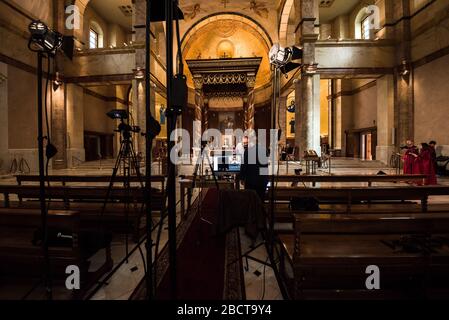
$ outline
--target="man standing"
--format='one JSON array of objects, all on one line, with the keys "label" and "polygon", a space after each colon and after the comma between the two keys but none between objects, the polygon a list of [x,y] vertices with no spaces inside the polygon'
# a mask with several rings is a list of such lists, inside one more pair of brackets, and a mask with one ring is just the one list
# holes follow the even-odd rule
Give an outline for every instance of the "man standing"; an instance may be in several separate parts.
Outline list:
[{"label": "man standing", "polygon": [[436,173],[438,173],[438,168],[437,159],[436,148],[437,142],[435,141],[431,141],[430,140],[429,145],[431,151],[431,155],[432,163],[434,164],[435,172]]},{"label": "man standing", "polygon": [[250,190],[255,190],[261,200],[264,201],[267,187],[268,183],[268,153],[266,147],[261,144],[257,142],[257,138],[252,138],[255,140],[253,143],[249,143],[247,148],[245,148],[244,157],[243,162],[241,168],[240,180],[244,182],[245,189]]}]

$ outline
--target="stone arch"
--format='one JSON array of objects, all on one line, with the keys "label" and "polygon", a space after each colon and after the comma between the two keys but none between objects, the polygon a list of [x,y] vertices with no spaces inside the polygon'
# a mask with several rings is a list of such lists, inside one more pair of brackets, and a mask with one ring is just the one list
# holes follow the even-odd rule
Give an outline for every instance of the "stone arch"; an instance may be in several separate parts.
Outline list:
[{"label": "stone arch", "polygon": [[263,26],[255,20],[243,14],[235,12],[228,12],[224,13],[217,13],[209,15],[201,19],[191,26],[185,33],[182,38],[182,49],[184,50],[190,38],[194,33],[200,29],[213,21],[220,20],[224,20],[228,19],[241,21],[246,24],[250,27],[258,32],[262,37],[269,49],[273,44],[272,38]]}]

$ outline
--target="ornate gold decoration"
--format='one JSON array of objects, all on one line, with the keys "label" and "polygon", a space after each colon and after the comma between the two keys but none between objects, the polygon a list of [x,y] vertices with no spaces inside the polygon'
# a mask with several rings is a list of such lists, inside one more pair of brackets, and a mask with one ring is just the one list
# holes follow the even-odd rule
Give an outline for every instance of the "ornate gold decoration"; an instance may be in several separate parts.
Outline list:
[{"label": "ornate gold decoration", "polygon": [[209,129],[209,117],[208,112],[209,110],[208,99],[204,99],[203,116],[202,114],[203,124],[203,132]]},{"label": "ornate gold decoration", "polygon": [[198,90],[202,90],[204,82],[203,77],[200,75],[194,75],[193,77],[193,81],[195,89]]},{"label": "ornate gold decoration", "polygon": [[203,76],[203,83],[209,85],[235,84],[239,84],[246,83],[247,78],[246,74],[242,73],[220,73],[222,74],[216,73],[218,74],[207,74]]},{"label": "ornate gold decoration", "polygon": [[233,58],[234,56],[235,49],[234,45],[231,41],[227,40],[222,40],[217,46],[217,56],[220,58]]},{"label": "ornate gold decoration", "polygon": [[256,75],[254,74],[248,74],[246,80],[246,84],[248,88],[254,88],[256,83]]},{"label": "ornate gold decoration", "polygon": [[255,128],[254,124],[255,106],[255,92],[254,88],[251,88],[248,93],[247,100],[245,104],[244,112],[245,116],[245,128],[246,130]]},{"label": "ornate gold decoration", "polygon": [[214,30],[220,37],[224,38],[228,38],[234,35],[237,30],[237,26],[234,20],[222,20],[218,22],[219,26],[214,28]]}]

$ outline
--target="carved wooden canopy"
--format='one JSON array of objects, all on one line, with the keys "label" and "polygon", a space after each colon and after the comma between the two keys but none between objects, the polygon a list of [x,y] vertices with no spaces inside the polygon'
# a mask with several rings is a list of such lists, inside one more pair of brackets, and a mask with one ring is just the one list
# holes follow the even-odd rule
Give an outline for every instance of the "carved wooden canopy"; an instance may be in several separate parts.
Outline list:
[{"label": "carved wooden canopy", "polygon": [[263,58],[256,57],[254,58],[238,58],[195,60],[187,60],[187,64],[192,74],[194,85],[196,90],[201,90],[206,98],[216,97],[228,97],[245,96],[248,94],[248,90],[254,88],[258,71]]}]

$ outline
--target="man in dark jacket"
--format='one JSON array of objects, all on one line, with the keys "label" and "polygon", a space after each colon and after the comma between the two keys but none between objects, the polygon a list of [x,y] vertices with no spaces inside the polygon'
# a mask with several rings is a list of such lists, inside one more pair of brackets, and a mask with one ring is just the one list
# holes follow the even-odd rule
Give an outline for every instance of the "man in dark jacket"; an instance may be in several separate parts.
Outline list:
[{"label": "man in dark jacket", "polygon": [[435,141],[431,141],[430,140],[429,145],[431,152],[432,163],[433,163],[435,170],[436,173],[438,173],[438,166],[437,159],[436,148],[437,142]]},{"label": "man in dark jacket", "polygon": [[257,139],[254,143],[250,143],[245,149],[243,162],[241,167],[240,180],[244,182],[245,189],[250,190],[254,190],[258,195],[262,201],[264,201],[269,178],[268,173],[268,154],[267,150],[265,146],[257,142]]}]

